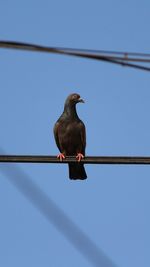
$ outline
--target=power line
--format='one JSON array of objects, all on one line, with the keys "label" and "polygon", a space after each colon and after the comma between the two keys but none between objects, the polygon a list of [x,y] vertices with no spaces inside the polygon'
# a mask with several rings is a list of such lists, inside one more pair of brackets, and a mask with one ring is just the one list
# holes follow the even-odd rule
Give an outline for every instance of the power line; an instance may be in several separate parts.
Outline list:
[{"label": "power line", "polygon": [[141,53],[121,52],[94,50],[78,49],[68,48],[50,47],[33,44],[25,43],[21,42],[5,41],[0,41],[0,48],[14,49],[30,51],[35,52],[40,52],[53,53],[65,55],[91,59],[96,60],[104,61],[109,63],[118,64],[120,65],[138,69],[148,71],[150,71],[150,67],[149,67],[142,65],[130,63],[131,62],[150,63],[150,54]]},{"label": "power line", "polygon": [[[65,52],[72,53],[81,53],[84,55],[90,54],[93,55],[103,55],[111,57],[115,59],[123,60],[148,62],[150,61],[150,54],[148,53],[143,53],[127,52],[109,51],[103,50],[99,50],[81,49],[75,48],[55,47],[51,47],[33,44],[25,43],[21,42],[7,41],[0,41],[0,47],[3,48],[8,48],[24,50],[32,51],[47,52],[57,52],[61,53]],[[132,57],[132,58],[129,57],[133,56]],[[121,57],[116,57],[119,56]],[[143,59],[146,58],[148,59]]]},{"label": "power line", "polygon": [[[0,162],[10,163],[60,163],[60,164],[73,162],[77,162],[76,157],[74,156],[68,156],[62,161],[59,160],[56,156],[42,155],[0,155]],[[87,156],[81,161],[85,164],[131,164],[129,165],[137,164],[142,165],[150,164],[150,157],[132,156]]]}]

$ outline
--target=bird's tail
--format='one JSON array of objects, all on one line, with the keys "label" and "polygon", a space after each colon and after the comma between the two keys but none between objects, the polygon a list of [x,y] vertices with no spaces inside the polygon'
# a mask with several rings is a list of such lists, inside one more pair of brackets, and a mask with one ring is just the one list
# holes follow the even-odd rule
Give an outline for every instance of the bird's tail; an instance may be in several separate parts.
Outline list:
[{"label": "bird's tail", "polygon": [[69,178],[75,180],[79,179],[82,180],[86,179],[87,177],[87,176],[83,163],[69,163]]}]

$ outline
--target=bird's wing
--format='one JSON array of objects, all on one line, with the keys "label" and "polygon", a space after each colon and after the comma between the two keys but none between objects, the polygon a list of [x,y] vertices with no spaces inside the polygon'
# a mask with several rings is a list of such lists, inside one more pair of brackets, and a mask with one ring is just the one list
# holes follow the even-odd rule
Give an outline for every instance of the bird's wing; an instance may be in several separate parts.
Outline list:
[{"label": "bird's wing", "polygon": [[58,120],[55,124],[54,129],[54,135],[57,146],[61,153],[61,147],[60,146],[58,132],[59,127],[59,123]]},{"label": "bird's wing", "polygon": [[81,145],[82,153],[85,154],[86,140],[86,131],[84,123],[81,121],[80,120],[79,126],[81,138]]}]

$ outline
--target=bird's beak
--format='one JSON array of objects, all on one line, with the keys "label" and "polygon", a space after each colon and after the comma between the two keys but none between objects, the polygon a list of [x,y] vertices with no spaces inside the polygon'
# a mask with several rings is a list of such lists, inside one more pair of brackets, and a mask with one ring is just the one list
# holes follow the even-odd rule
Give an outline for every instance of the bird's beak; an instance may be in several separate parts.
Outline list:
[{"label": "bird's beak", "polygon": [[80,99],[79,97],[78,102],[83,103],[85,103],[83,99],[81,97]]}]

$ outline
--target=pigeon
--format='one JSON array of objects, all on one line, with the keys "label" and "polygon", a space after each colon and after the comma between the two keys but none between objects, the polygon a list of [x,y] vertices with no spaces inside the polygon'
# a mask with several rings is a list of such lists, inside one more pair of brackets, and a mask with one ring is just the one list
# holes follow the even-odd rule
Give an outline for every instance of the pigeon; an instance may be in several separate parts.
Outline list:
[{"label": "pigeon", "polygon": [[81,121],[77,114],[76,108],[76,104],[79,103],[84,103],[83,99],[82,98],[81,99],[79,94],[75,93],[73,93],[68,96],[65,102],[64,109],[63,113],[57,121],[54,126],[54,135],[57,146],[60,151],[60,154],[56,157],[59,158],[61,162],[66,156],[76,156],[77,162],[75,163],[69,163],[69,178],[75,180],[80,179],[78,180],[83,180],[87,178],[87,176],[83,163],[80,161],[84,158],[85,154],[86,140],[86,131],[84,123]]}]

